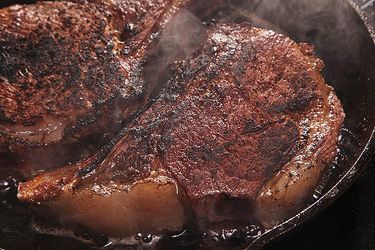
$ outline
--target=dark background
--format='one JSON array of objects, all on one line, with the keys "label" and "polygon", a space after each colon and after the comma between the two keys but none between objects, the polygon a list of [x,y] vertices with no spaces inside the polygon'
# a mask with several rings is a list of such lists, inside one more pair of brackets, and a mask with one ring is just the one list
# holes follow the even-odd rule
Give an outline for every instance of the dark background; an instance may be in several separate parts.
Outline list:
[{"label": "dark background", "polygon": [[296,249],[313,250],[375,250],[375,157],[367,169],[348,191],[330,207],[300,227],[277,240],[263,250],[292,250]]}]

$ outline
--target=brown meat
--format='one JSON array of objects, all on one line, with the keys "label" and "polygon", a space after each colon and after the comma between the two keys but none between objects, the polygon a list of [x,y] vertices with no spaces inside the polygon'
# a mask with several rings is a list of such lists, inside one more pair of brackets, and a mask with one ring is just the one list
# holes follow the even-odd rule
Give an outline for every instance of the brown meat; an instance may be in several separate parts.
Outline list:
[{"label": "brown meat", "polygon": [[16,6],[0,9],[0,158],[17,159],[11,163],[26,166],[25,175],[37,170],[60,166],[78,158],[83,153],[91,152],[100,145],[110,140],[136,111],[145,105],[153,89],[152,82],[146,82],[143,69],[147,64],[153,52],[152,48],[155,35],[186,1],[182,0],[164,0],[160,1],[141,0],[137,1],[84,1],[68,2],[43,2],[32,5]]},{"label": "brown meat", "polygon": [[[176,63],[172,76],[164,85],[164,89],[151,107],[129,124],[121,139],[108,154],[100,152],[91,158],[53,172],[43,174],[19,186],[19,199],[29,203],[46,214],[59,217],[62,222],[76,223],[110,235],[129,235],[141,230],[153,233],[180,229],[188,222],[187,217],[192,210],[200,221],[213,222],[228,219],[228,215],[218,209],[224,197],[234,200],[241,199],[249,202],[248,209],[244,208],[249,217],[254,216],[267,226],[267,211],[271,211],[268,215],[282,219],[299,209],[300,198],[310,195],[311,187],[316,185],[324,168],[333,158],[336,153],[338,135],[344,116],[340,102],[320,74],[323,63],[313,55],[313,49],[308,45],[295,43],[284,35],[243,25],[219,24],[208,29],[201,48],[191,57]],[[140,203],[138,207],[131,206],[133,193],[141,191],[149,197],[153,197],[150,202]],[[273,184],[281,178],[290,179],[290,186],[284,184],[283,189]],[[265,188],[270,188],[278,200],[274,202],[268,201]],[[277,206],[283,205],[285,192],[288,198],[285,210],[278,212]],[[150,214],[164,221],[149,221]],[[102,219],[102,211],[112,211]],[[299,178],[293,177],[292,173],[297,173]],[[158,199],[163,199],[163,203],[157,203]]]}]

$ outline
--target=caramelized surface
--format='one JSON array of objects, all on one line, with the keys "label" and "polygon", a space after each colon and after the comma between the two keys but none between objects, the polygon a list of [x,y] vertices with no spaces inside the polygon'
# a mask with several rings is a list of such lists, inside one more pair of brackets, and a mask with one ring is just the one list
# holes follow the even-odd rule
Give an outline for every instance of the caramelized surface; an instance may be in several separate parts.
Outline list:
[{"label": "caramelized surface", "polygon": [[[175,182],[184,195],[178,197],[187,211],[193,211],[200,221],[223,220],[229,219],[209,204],[220,204],[222,196],[249,201],[248,209],[251,217],[267,223],[266,211],[272,211],[274,217],[281,219],[298,208],[300,198],[309,195],[312,186],[316,184],[325,165],[334,158],[338,134],[344,115],[340,104],[331,89],[324,81],[320,74],[323,65],[321,61],[313,56],[312,48],[304,44],[298,44],[286,37],[273,32],[242,25],[217,24],[202,34],[201,48],[192,56],[175,64],[170,77],[160,95],[148,109],[129,124],[121,139],[108,154],[103,151],[89,159],[53,172],[40,175],[34,179],[20,185],[18,197],[22,200],[31,203],[37,208],[41,205],[55,211],[63,211],[58,208],[64,204],[70,204],[69,212],[79,207],[81,201],[73,197],[83,197],[89,193],[98,196],[110,196],[119,192],[133,193],[134,184],[146,181],[155,181],[161,176],[169,178]],[[285,189],[273,193],[278,202],[264,201],[262,194],[268,185],[276,189],[275,178],[291,178],[291,165],[295,166],[296,158],[309,167],[308,178],[294,179],[291,191],[284,197]],[[57,215],[63,220],[91,227],[90,220],[76,220],[61,213]],[[285,203],[288,209],[286,213],[273,208]],[[128,213],[135,213],[134,208],[130,206]],[[115,219],[121,213],[112,213]],[[100,208],[92,206],[92,212]],[[121,231],[111,232],[118,235]],[[122,235],[129,235],[129,230]],[[70,197],[67,203],[65,197]],[[236,218],[244,220],[251,218]]]},{"label": "caramelized surface", "polygon": [[[133,113],[145,104],[152,90],[152,86],[146,86],[143,69],[152,51],[152,42],[156,32],[168,21],[185,1],[156,1],[109,1],[43,2],[32,5],[12,6],[0,10],[0,156],[17,158],[17,164],[38,170],[61,165],[78,158],[80,154],[89,152],[99,145],[109,141]],[[58,160],[54,160],[56,154],[59,154]]]}]

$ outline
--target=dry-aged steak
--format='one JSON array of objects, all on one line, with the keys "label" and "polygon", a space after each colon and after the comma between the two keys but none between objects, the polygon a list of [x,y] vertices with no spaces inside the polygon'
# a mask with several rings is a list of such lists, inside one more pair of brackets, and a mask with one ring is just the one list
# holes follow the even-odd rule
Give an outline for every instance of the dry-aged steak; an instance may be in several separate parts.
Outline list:
[{"label": "dry-aged steak", "polygon": [[21,164],[35,170],[62,165],[78,157],[84,152],[93,150],[90,146],[99,145],[110,140],[119,130],[132,114],[145,104],[152,90],[152,86],[146,86],[143,71],[152,51],[152,42],[156,34],[185,1],[167,0],[160,1],[140,0],[138,1],[109,1],[43,2],[33,5],[22,6],[18,5],[0,10],[0,153],[3,158],[16,158],[16,164]]},{"label": "dry-aged steak", "polygon": [[192,212],[201,224],[235,218],[235,213],[229,212],[223,203],[227,204],[234,200],[247,201],[248,207],[242,207],[247,217],[254,217],[266,226],[296,211],[318,182],[324,168],[336,154],[338,134],[344,118],[342,107],[331,87],[326,84],[320,73],[324,64],[313,55],[313,48],[306,44],[297,44],[287,37],[274,32],[242,25],[217,24],[208,28],[201,42],[201,47],[192,56],[175,63],[169,80],[163,83],[164,89],[148,109],[131,122],[123,132],[121,140],[115,144],[109,153],[103,150],[90,158],[52,172],[43,174],[19,186],[18,198],[30,203],[45,215],[58,216],[63,223],[76,223],[106,234],[124,236],[139,232],[157,233],[180,230],[187,224]]}]

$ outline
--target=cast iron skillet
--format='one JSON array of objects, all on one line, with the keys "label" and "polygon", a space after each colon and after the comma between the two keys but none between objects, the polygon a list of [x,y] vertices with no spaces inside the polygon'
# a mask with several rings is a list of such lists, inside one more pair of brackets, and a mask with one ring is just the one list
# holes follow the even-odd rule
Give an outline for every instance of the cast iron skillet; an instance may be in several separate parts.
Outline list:
[{"label": "cast iron skillet", "polygon": [[[322,181],[322,185],[318,187],[310,202],[305,209],[293,217],[270,230],[256,228],[237,241],[239,246],[251,249],[259,249],[269,242],[304,222],[334,202],[349,187],[365,168],[375,152],[375,36],[374,28],[375,20],[370,18],[375,8],[361,0],[238,0],[224,0],[226,6],[214,12],[210,18],[214,18],[219,21],[234,22],[241,22],[245,21],[259,27],[269,28],[284,33],[299,42],[308,42],[314,45],[318,56],[325,62],[324,77],[329,84],[334,87],[344,107],[346,118],[340,141],[340,152],[335,162],[329,168]],[[33,248],[46,249],[84,249],[88,247],[81,243],[59,237],[41,236],[29,230],[30,213],[24,206],[9,198],[4,202],[0,204],[0,248],[11,249],[29,249]],[[203,243],[192,234],[187,233],[180,242],[176,239],[162,241],[159,247],[164,248],[170,247],[187,249],[198,248],[211,245]],[[226,247],[238,245],[225,242],[221,243],[217,236],[213,245]],[[15,2],[7,0],[0,3],[0,7]],[[96,239],[100,246],[101,242],[100,237]],[[189,245],[189,240],[196,242]],[[25,0],[19,2],[33,2]]]},{"label": "cast iron skillet", "polygon": [[250,243],[248,249],[256,249],[260,248],[273,239],[296,227],[327,207],[335,201],[341,194],[345,192],[366,167],[375,153],[375,45],[374,20],[370,15],[375,12],[375,6],[370,5],[371,1],[319,0],[312,1],[296,0],[275,0],[271,6],[264,5],[266,1],[257,2],[260,5],[250,7],[259,18],[258,22],[267,21],[266,25],[276,25],[280,31],[287,34],[297,41],[308,42],[315,45],[316,53],[325,62],[324,77],[329,84],[334,87],[344,107],[346,118],[340,141],[340,152],[336,162],[332,165],[327,173],[323,182],[324,186],[318,187],[314,196],[315,200],[302,211],[293,217],[270,230],[264,232]]}]

